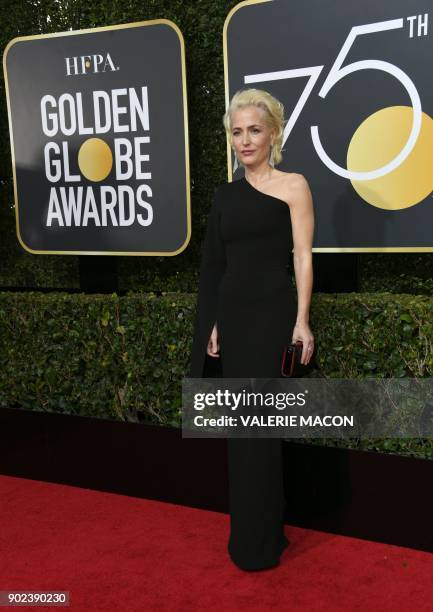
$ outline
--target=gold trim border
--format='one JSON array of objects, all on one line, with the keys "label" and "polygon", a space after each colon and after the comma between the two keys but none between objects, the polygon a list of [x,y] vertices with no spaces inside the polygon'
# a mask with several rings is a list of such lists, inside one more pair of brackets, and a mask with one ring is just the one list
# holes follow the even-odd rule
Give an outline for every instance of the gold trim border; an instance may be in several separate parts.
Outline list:
[{"label": "gold trim border", "polygon": [[[57,32],[39,35],[21,36],[11,39],[4,49],[3,56],[3,66],[8,115],[14,189],[16,228],[18,241],[25,250],[32,254],[86,255],[129,256],[175,256],[185,250],[191,240],[191,207],[190,184],[189,138],[187,98],[186,75],[185,48],[184,37],[179,27],[169,19],[163,18],[115,25],[61,32]],[[181,54],[182,85],[184,120],[186,197],[187,211],[187,232],[185,241],[180,248],[174,251],[141,252],[119,251],[57,251],[35,250],[27,246],[22,239],[19,228],[19,215],[14,146],[11,111],[9,95],[9,87],[6,63],[7,54],[12,46],[18,42],[39,39],[94,33],[105,31],[153,25],[164,24],[172,28],[176,33],[179,39]]]},{"label": "gold trim border", "polygon": [[[433,246],[429,247],[394,247],[389,246],[385,247],[313,247],[311,252],[332,253],[355,253],[378,252],[433,252]],[[227,33],[228,27],[232,17],[237,11],[246,6],[268,2],[272,2],[274,0],[243,0],[229,11],[225,20],[223,30],[224,77],[225,97],[225,104],[227,109],[230,101],[229,94],[228,67],[228,56]],[[226,139],[227,155],[227,171],[228,181],[232,183],[233,177],[231,159],[231,150],[228,138]]]}]

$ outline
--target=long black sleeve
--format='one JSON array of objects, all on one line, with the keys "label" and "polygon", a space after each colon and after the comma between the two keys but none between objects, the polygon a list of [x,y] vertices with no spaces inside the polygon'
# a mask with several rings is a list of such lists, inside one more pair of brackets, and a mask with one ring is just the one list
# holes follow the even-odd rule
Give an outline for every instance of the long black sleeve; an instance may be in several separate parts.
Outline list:
[{"label": "long black sleeve", "polygon": [[191,359],[190,377],[201,377],[203,369],[207,345],[213,326],[217,320],[218,289],[226,267],[226,260],[225,249],[220,230],[221,212],[221,187],[217,187],[213,195],[203,246],[199,278],[199,282]]}]

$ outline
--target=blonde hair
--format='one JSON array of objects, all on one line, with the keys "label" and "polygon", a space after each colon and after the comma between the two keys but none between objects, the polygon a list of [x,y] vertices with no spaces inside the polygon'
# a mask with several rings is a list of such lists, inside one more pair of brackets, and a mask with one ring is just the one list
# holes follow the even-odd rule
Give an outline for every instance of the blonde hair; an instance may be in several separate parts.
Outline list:
[{"label": "blonde hair", "polygon": [[285,122],[284,117],[284,108],[283,104],[268,92],[264,90],[253,88],[239,90],[234,94],[226,111],[223,117],[223,124],[231,146],[232,144],[232,122],[231,118],[234,111],[250,106],[255,106],[265,111],[264,116],[266,124],[271,128],[275,128],[276,134],[274,138],[272,147],[274,164],[280,163],[282,159],[282,152],[281,152]]}]

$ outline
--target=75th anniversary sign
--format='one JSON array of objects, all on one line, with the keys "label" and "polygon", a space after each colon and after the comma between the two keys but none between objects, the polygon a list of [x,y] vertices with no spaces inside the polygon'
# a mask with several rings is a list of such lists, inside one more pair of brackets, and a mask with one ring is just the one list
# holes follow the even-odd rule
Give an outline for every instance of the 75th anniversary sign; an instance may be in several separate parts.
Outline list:
[{"label": "75th anniversary sign", "polygon": [[21,246],[33,253],[136,255],[174,255],[186,248],[191,234],[187,112],[184,44],[181,32],[172,21],[162,19],[86,30],[16,38],[5,47],[4,60],[14,180],[17,233]]}]

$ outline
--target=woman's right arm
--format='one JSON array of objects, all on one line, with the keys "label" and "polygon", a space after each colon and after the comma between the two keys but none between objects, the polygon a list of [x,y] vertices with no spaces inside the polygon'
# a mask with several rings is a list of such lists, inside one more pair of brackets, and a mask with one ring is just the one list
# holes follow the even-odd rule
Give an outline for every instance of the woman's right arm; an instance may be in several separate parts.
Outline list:
[{"label": "woman's right arm", "polygon": [[207,336],[207,354],[213,357],[219,357],[219,352],[216,312],[219,285],[226,267],[226,257],[224,244],[221,237],[220,227],[221,209],[221,194],[217,186],[214,193],[208,218],[201,260],[199,283],[198,301],[197,305],[204,327],[204,332]]},{"label": "woman's right arm", "polygon": [[220,348],[219,343],[217,325],[216,321],[213,327],[211,335],[208,342],[207,349],[207,354],[212,357],[218,357],[220,356],[219,351]]}]

